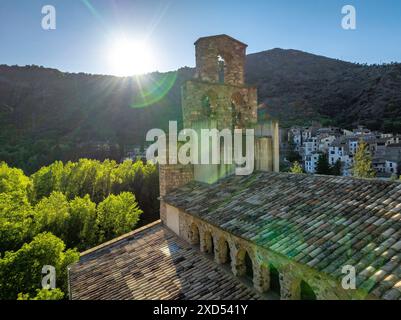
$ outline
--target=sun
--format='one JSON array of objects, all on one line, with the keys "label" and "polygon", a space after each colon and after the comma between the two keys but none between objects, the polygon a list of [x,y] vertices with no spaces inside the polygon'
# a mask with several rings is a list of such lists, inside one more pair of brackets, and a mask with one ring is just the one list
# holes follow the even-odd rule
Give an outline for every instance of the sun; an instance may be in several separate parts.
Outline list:
[{"label": "sun", "polygon": [[120,39],[112,43],[109,54],[109,62],[112,73],[118,76],[129,76],[146,73],[154,71],[154,60],[152,57],[152,52],[148,44],[143,41],[136,41],[125,39]]}]

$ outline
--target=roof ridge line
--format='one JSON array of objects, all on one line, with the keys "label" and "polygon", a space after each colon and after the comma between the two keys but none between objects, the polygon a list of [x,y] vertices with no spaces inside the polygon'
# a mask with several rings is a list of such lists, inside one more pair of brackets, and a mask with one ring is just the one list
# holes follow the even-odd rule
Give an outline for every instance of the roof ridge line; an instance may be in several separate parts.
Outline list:
[{"label": "roof ridge line", "polygon": [[80,253],[80,257],[82,257],[92,253],[99,250],[103,249],[108,246],[130,237],[146,230],[156,225],[161,223],[160,219],[134,230],[115,238],[114,238],[99,245],[84,251]]}]

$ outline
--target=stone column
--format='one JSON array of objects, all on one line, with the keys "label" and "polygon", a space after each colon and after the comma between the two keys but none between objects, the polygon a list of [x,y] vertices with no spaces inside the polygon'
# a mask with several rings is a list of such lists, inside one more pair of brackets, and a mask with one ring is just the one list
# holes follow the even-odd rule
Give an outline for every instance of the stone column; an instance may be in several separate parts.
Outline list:
[{"label": "stone column", "polygon": [[254,277],[253,280],[254,286],[257,291],[261,293],[267,292],[270,288],[270,274],[269,269],[268,267],[263,265],[256,262],[255,261],[253,268]]},{"label": "stone column", "polygon": [[280,170],[280,164],[279,166],[280,158],[279,154],[280,144],[280,140],[279,125],[277,121],[273,121],[272,125],[273,127],[273,140],[272,149],[273,157],[272,155],[273,161],[273,171],[275,172],[279,172]]},{"label": "stone column", "polygon": [[200,233],[200,251],[204,253],[209,253],[210,255],[212,248],[212,242],[213,240],[210,232],[208,231],[203,231],[201,232]]},{"label": "stone column", "polygon": [[188,242],[193,245],[196,245],[200,243],[200,233],[198,227],[197,228],[196,224],[193,223],[188,226],[187,224],[188,232],[187,231],[188,236]]},{"label": "stone column", "polygon": [[256,169],[262,171],[273,171],[273,155],[272,138],[270,137],[260,137],[262,138],[257,138],[256,143],[256,153],[255,151],[256,157]]},{"label": "stone column", "polygon": [[225,243],[225,239],[221,237],[222,236],[214,238],[215,242],[214,249],[215,247],[215,262],[219,264],[224,264],[227,260],[227,249]]},{"label": "stone column", "polygon": [[245,275],[246,271],[246,267],[244,259],[241,256],[238,249],[234,249],[236,250],[232,250],[232,271],[235,276],[241,277],[241,276]]},{"label": "stone column", "polygon": [[160,200],[160,218],[163,223],[166,224],[167,216],[167,207],[166,203],[162,200]]},{"label": "stone column", "polygon": [[301,296],[300,295],[300,280],[294,277],[288,272],[280,272],[280,278],[281,296],[281,300],[300,300]]},{"label": "stone column", "polygon": [[199,229],[199,234],[200,238],[199,236],[200,242],[200,251],[204,253],[206,252],[206,245],[205,232],[203,230]]}]

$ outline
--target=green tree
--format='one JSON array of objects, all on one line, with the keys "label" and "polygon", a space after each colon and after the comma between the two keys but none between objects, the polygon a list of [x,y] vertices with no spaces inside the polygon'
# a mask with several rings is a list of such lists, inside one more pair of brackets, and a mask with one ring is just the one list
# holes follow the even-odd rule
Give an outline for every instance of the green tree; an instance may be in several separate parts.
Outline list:
[{"label": "green tree", "polygon": [[44,265],[50,265],[55,267],[56,273],[56,287],[65,293],[68,291],[67,276],[67,266],[79,260],[79,253],[73,249],[65,250],[65,245],[63,241],[50,233],[43,233],[34,237],[32,241],[23,245],[18,251],[9,251],[5,253],[4,257],[0,259],[0,299],[17,299],[19,293],[34,295],[40,287],[43,275],[41,271]]},{"label": "green tree", "polygon": [[14,250],[20,248],[23,243],[31,238],[32,234],[31,230],[33,213],[31,206],[28,200],[28,193],[29,195],[31,186],[30,179],[23,174],[22,170],[8,167],[7,163],[1,162],[0,165],[0,253],[1,253],[7,250]]},{"label": "green tree", "polygon": [[146,214],[146,217],[142,216],[143,219],[148,219],[147,222],[153,221],[155,217],[154,215],[159,213],[159,209],[160,205],[158,198],[159,198],[159,174],[157,166],[151,162],[147,162],[143,169],[144,179],[143,188],[137,193],[133,193],[136,195],[138,194],[137,198],[140,206]]},{"label": "green tree", "polygon": [[287,147],[286,159],[290,162],[292,163],[296,161],[298,162],[301,161],[302,158],[298,152],[296,151],[295,150],[296,145],[295,144],[292,137],[291,137],[288,142]]},{"label": "green tree", "polygon": [[111,193],[115,178],[114,174],[114,170],[118,164],[113,160],[111,161],[107,159],[99,166],[94,184],[95,191],[93,196],[93,200],[98,203],[110,195]]},{"label": "green tree", "polygon": [[53,192],[50,196],[42,199],[34,208],[35,232],[38,233],[48,231],[61,238],[69,248],[77,247],[82,250],[98,244],[98,233],[96,209],[96,204],[90,200],[89,194],[83,198],[77,197],[70,201],[68,201],[66,196],[60,192]]},{"label": "green tree", "polygon": [[67,163],[67,167],[64,174],[63,181],[63,191],[70,200],[77,196],[83,197],[88,193],[93,201],[95,198],[96,182],[101,166],[100,162],[96,160],[81,159],[76,163]]},{"label": "green tree", "polygon": [[353,171],[353,176],[361,178],[372,178],[376,176],[376,174],[372,166],[372,162],[371,157],[369,153],[367,144],[364,141],[360,140],[358,146],[356,153],[355,152]]},{"label": "green tree", "polygon": [[316,173],[319,174],[326,175],[330,175],[332,172],[331,168],[329,164],[328,157],[326,153],[322,153],[324,154],[320,154],[318,160],[316,168]]},{"label": "green tree", "polygon": [[300,174],[304,172],[302,167],[298,161],[295,161],[291,167],[290,170],[290,172],[296,174]]},{"label": "green tree", "polygon": [[64,240],[68,247],[76,247],[80,250],[84,250],[98,244],[98,229],[96,219],[96,204],[90,200],[89,194],[82,198],[77,197],[69,202],[69,218],[66,222],[67,232]]},{"label": "green tree", "polygon": [[44,197],[48,197],[52,192],[57,191],[61,191],[61,183],[64,169],[64,165],[61,161],[57,161],[52,164],[48,166],[43,167],[38,171],[31,176],[33,184],[33,188],[32,199],[34,203],[38,202]]},{"label": "green tree", "polygon": [[159,178],[158,169],[156,165],[150,162],[144,163],[141,161],[132,162],[131,160],[127,160],[117,166],[116,166],[112,173],[113,179],[112,194],[118,194],[125,191],[129,191],[134,193],[140,207],[144,211],[144,215],[142,217],[143,223],[150,222],[155,220],[159,210],[159,203],[158,199],[159,195]]},{"label": "green tree", "polygon": [[31,185],[30,180],[27,176],[25,176],[22,170],[14,168],[10,168],[5,162],[0,162],[0,193],[6,193],[15,192],[23,194],[28,194],[29,189]]},{"label": "green tree", "polygon": [[35,221],[35,229],[36,233],[48,231],[61,238],[64,239],[68,238],[68,230],[67,228],[70,217],[69,204],[66,197],[63,193],[59,192],[52,192],[49,197],[46,197],[39,201],[39,203],[34,207],[35,215],[34,217]]},{"label": "green tree", "polygon": [[29,293],[27,294],[19,293],[18,295],[18,299],[16,300],[61,300],[63,299],[65,295],[59,288],[54,288],[56,289],[37,289],[36,292],[36,296],[32,297]]},{"label": "green tree", "polygon": [[102,241],[106,241],[133,230],[139,219],[139,217],[143,212],[139,208],[134,195],[128,192],[124,192],[118,195],[111,195],[98,205],[97,216],[97,222],[99,226],[100,240]]},{"label": "green tree", "polygon": [[10,250],[15,250],[21,247],[26,241],[30,240],[33,235],[33,210],[26,196],[18,192],[11,192],[9,193],[0,193],[0,254],[5,251]]},{"label": "green tree", "polygon": [[331,168],[332,175],[339,176],[341,175],[341,161],[338,159]]}]

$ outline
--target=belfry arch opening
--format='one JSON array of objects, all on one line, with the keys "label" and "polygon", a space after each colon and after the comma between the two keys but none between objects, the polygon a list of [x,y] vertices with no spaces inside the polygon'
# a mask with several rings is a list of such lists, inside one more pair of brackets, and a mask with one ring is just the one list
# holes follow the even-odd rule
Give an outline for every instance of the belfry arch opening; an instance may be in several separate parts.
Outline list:
[{"label": "belfry arch opening", "polygon": [[217,58],[218,70],[218,81],[219,83],[223,83],[225,82],[225,78],[226,62],[224,58],[220,55],[219,54]]}]

